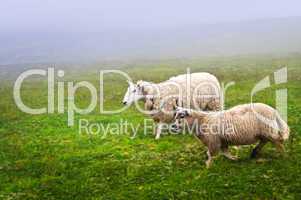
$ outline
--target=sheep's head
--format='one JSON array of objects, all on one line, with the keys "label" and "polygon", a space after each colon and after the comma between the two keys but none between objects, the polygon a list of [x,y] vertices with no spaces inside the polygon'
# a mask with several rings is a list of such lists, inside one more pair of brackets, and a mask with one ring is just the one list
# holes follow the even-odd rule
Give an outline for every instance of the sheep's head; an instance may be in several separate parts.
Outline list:
[{"label": "sheep's head", "polygon": [[175,120],[174,124],[172,124],[171,129],[172,127],[172,131],[177,132],[181,132],[183,128],[184,124],[184,122],[185,118],[189,118],[190,114],[189,116],[189,109],[184,108],[180,107],[176,107],[176,110],[174,118]]},{"label": "sheep's head", "polygon": [[139,100],[144,98],[144,94],[143,96],[141,89],[137,86],[138,85],[133,83],[129,81],[128,82],[129,86],[128,87],[125,95],[124,96],[122,103],[125,105],[130,105],[135,102]]},{"label": "sheep's head", "polygon": [[189,109],[181,107],[176,107],[175,118],[175,119],[179,119],[184,118],[188,116],[189,116]]}]

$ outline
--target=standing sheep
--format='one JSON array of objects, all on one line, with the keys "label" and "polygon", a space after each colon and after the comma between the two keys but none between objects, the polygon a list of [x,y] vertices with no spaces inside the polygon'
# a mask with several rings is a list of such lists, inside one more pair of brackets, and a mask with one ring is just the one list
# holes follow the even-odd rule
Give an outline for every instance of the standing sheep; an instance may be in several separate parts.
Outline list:
[{"label": "standing sheep", "polygon": [[171,78],[166,81],[159,83],[154,83],[143,81],[138,81],[136,84],[129,82],[129,86],[123,100],[123,104],[129,105],[136,101],[141,100],[145,100],[145,110],[152,112],[148,112],[157,124],[156,133],[156,139],[159,139],[164,124],[174,122],[174,114],[173,114],[175,102],[181,102],[182,107],[199,109],[204,110],[219,110],[221,105],[220,85],[216,77],[208,73],[193,73],[191,74],[185,74],[176,76]]},{"label": "standing sheep", "polygon": [[183,126],[181,118],[184,118],[187,126],[191,128],[192,127],[198,138],[206,145],[208,149],[207,153],[208,159],[205,166],[210,167],[212,160],[212,156],[216,155],[221,150],[223,155],[230,159],[235,160],[236,158],[229,153],[228,148],[229,145],[246,145],[253,144],[259,141],[259,142],[252,152],[251,157],[255,157],[267,142],[271,142],[280,150],[284,150],[283,142],[289,138],[289,128],[285,121],[281,119],[279,113],[274,109],[266,104],[258,103],[247,104],[236,106],[226,111],[216,112],[207,112],[191,110],[183,108],[177,108],[175,118],[177,119],[175,124],[173,126],[175,130],[179,131]]}]

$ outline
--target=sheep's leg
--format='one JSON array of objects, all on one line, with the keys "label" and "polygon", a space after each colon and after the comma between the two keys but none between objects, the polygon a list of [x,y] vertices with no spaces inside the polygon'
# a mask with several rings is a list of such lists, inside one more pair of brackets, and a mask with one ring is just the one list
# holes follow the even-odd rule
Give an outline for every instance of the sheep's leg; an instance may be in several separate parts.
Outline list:
[{"label": "sheep's leg", "polygon": [[156,130],[156,135],[155,139],[159,139],[160,137],[161,131],[162,133],[163,124],[162,123],[158,123]]},{"label": "sheep's leg", "polygon": [[236,160],[239,158],[236,156],[232,155],[229,151],[228,147],[226,147],[222,149],[222,155],[223,155],[227,158],[231,160]]},{"label": "sheep's leg", "polygon": [[276,143],[276,147],[278,151],[282,153],[285,152],[285,148],[283,144],[281,143]]},{"label": "sheep's leg", "polygon": [[274,143],[279,153],[280,152],[283,156],[285,152],[285,148],[282,142],[277,142],[279,141],[275,142]]},{"label": "sheep's leg", "polygon": [[250,157],[253,158],[255,158],[260,151],[268,141],[266,140],[260,140],[260,141],[257,145],[253,150]]},{"label": "sheep's leg", "polygon": [[211,165],[213,161],[213,156],[214,156],[218,153],[219,149],[219,147],[215,146],[216,147],[211,148],[213,147],[210,148],[209,146],[207,153],[207,157],[208,157],[205,163],[206,163],[206,167],[209,168],[210,168]]},{"label": "sheep's leg", "polygon": [[211,135],[211,136],[203,138],[206,142],[204,143],[207,144],[208,149],[207,154],[208,158],[205,163],[207,168],[210,168],[211,165],[213,160],[213,156],[215,156],[221,149],[222,145],[219,137],[215,136],[216,135]]},{"label": "sheep's leg", "polygon": [[208,157],[205,163],[206,163],[206,167],[209,168],[210,168],[210,167],[212,163],[213,158],[209,150],[207,152],[207,157]]},{"label": "sheep's leg", "polygon": [[233,147],[235,150],[236,157],[238,157],[239,152],[241,148],[241,146],[235,146]]}]

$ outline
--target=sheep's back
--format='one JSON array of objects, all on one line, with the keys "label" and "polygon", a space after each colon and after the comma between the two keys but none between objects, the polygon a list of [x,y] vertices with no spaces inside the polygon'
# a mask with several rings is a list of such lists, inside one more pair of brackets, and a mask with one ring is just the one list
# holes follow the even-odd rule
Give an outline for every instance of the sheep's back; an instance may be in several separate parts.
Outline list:
[{"label": "sheep's back", "polygon": [[236,106],[226,111],[217,113],[213,113],[208,116],[208,122],[211,124],[215,124],[219,129],[217,132],[224,141],[230,144],[238,145],[249,144],[255,143],[257,140],[264,137],[270,139],[276,140],[280,138],[280,136],[277,129],[268,124],[269,123],[264,122],[262,118],[270,120],[269,122],[276,123],[276,118],[277,111],[271,107],[267,105],[259,103],[252,104],[247,104]]},{"label": "sheep's back", "polygon": [[248,112],[241,114],[235,114],[227,112],[223,112],[219,114],[214,114],[208,118],[208,124],[210,124],[210,130],[209,134],[217,134],[220,136],[221,140],[229,144],[234,145],[240,145],[251,144],[255,142],[260,134],[260,127],[258,126],[258,122],[252,113]]},{"label": "sheep's back", "polygon": [[[221,92],[219,83],[215,76],[208,73],[192,73],[190,77],[190,83],[187,82],[187,77],[185,74],[174,77],[162,83],[158,84],[159,91],[161,97],[172,96],[178,96],[182,97],[180,100],[180,106],[187,107],[189,106],[194,109],[209,110],[219,110],[221,106],[220,105]],[[177,84],[180,88],[180,89],[176,86]]]},{"label": "sheep's back", "polygon": [[[187,84],[187,78],[186,74],[180,75],[173,77],[168,80],[154,85],[151,95],[155,95],[153,108],[157,112],[151,116],[155,120],[169,123],[174,121],[174,115],[170,111],[174,110],[173,102],[174,98],[178,98],[178,105],[184,107],[190,107],[194,109],[209,110],[220,110],[220,86],[218,81],[215,76],[208,73],[192,73],[190,77],[190,85]],[[171,113],[162,112],[162,109],[169,112]],[[189,90],[186,89],[189,88]]]}]

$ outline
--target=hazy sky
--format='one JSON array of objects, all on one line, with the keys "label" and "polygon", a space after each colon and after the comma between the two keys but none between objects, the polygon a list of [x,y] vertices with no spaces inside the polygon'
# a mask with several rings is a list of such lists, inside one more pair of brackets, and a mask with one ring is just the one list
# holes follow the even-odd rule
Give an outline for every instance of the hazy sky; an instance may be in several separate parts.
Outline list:
[{"label": "hazy sky", "polygon": [[301,15],[301,0],[247,0],[210,0],[206,1],[196,0],[148,0],[150,1],[142,0],[91,0],[87,1],[71,0],[2,0],[0,7],[0,18],[1,32],[6,31],[8,32],[16,30],[29,31],[77,31],[89,32],[100,31],[108,29],[135,29],[158,28],[169,26],[173,26],[194,25],[204,23],[212,23],[234,21],[242,21],[247,19],[270,18],[297,16]]}]

